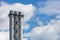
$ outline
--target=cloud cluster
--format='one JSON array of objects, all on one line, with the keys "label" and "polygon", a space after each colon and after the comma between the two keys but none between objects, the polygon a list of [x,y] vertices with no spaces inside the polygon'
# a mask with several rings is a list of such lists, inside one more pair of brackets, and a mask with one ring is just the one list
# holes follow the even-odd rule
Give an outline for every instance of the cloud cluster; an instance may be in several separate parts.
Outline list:
[{"label": "cloud cluster", "polygon": [[3,32],[5,31],[1,32],[0,33],[0,40],[9,40],[9,32]]},{"label": "cloud cluster", "polygon": [[[60,20],[52,19],[54,20],[50,20],[52,21],[50,22],[45,26],[39,26],[38,28],[38,26],[32,30],[30,34],[29,34],[31,38],[31,40],[60,40]],[[56,18],[60,19],[60,1],[54,0],[56,1],[52,0],[51,1],[49,0],[44,4],[44,7],[40,7],[39,10],[40,14],[43,13],[49,15],[53,15],[57,14],[57,17]]]},{"label": "cloud cluster", "polygon": [[45,1],[44,7],[40,8],[39,7],[39,11],[40,13],[44,13],[50,15],[56,14],[60,14],[60,1],[47,1],[46,3]]},{"label": "cloud cluster", "polygon": [[31,40],[60,40],[60,33],[59,35],[60,31],[60,20],[51,20],[51,21],[48,25],[40,27],[37,27],[32,30],[30,36],[31,36]]},{"label": "cloud cluster", "polygon": [[[4,2],[0,2],[0,6],[1,4],[0,9],[0,29],[3,30],[9,29],[9,20],[8,13],[9,15],[9,10],[17,11],[21,11],[24,16],[24,18],[22,18],[22,24],[23,24],[22,27],[22,28],[26,30],[27,28],[28,30],[29,26],[27,23],[25,23],[27,21],[34,16],[34,12],[35,8],[32,4],[25,5],[20,3],[9,4]],[[5,32],[0,32],[0,40],[9,40],[8,36],[10,35],[6,35],[9,33]],[[27,38],[23,38],[22,40],[27,40]],[[24,25],[23,23],[24,22]]]},{"label": "cloud cluster", "polygon": [[34,6],[31,4],[26,5],[18,3],[10,4],[8,4],[4,2],[0,2],[1,6],[0,7],[0,28],[9,28],[9,17],[8,19],[9,10],[17,11],[21,11],[23,13],[21,14],[25,14],[24,15],[23,21],[25,22],[29,20],[34,14],[34,10],[35,10]]},{"label": "cloud cluster", "polygon": [[[30,36],[31,37],[31,40],[60,40],[60,20],[53,19],[46,26],[37,26],[37,27],[35,27],[34,29],[32,29],[32,31],[30,32],[30,34],[28,34],[28,36]],[[57,16],[56,17],[57,19],[60,19],[60,1],[59,0],[48,0],[47,2],[45,2],[45,4],[43,2],[44,6],[39,8],[39,10],[38,11],[40,12],[40,15],[41,13],[47,14],[47,15],[55,15],[56,14]],[[40,22],[38,22],[38,24],[42,24]],[[39,21],[39,20],[38,21]],[[26,34],[27,35],[27,34]]]}]

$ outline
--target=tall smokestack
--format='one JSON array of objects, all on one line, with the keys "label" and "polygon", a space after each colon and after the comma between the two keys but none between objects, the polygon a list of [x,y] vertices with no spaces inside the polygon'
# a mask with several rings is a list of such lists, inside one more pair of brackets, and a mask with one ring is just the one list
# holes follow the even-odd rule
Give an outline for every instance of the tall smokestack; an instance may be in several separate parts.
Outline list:
[{"label": "tall smokestack", "polygon": [[9,29],[10,33],[10,37],[9,35],[10,39],[8,40],[13,40],[13,35],[14,29],[13,31],[14,25],[14,15],[12,10],[10,10],[9,16],[9,20],[10,24],[9,22],[10,26],[9,28],[11,29]]},{"label": "tall smokestack", "polygon": [[18,32],[19,36],[19,40],[22,40],[21,37],[22,39],[21,34],[21,18],[25,16],[20,13],[22,12],[19,12],[18,15],[18,24],[19,34]]},{"label": "tall smokestack", "polygon": [[14,11],[14,40],[18,40],[18,35],[17,37],[18,33],[17,34],[18,31],[18,16],[17,11]]},{"label": "tall smokestack", "polygon": [[11,9],[10,11],[9,17],[10,21],[10,40],[21,40],[21,18],[25,15],[21,15],[21,12],[14,11],[14,13]]}]

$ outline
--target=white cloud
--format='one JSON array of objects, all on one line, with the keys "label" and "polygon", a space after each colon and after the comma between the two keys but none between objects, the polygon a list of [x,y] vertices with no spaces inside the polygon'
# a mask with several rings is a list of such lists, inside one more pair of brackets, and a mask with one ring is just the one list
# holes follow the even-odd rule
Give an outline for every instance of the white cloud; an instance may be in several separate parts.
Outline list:
[{"label": "white cloud", "polygon": [[27,38],[23,38],[22,40],[29,40]]},{"label": "white cloud", "polygon": [[56,18],[56,19],[60,19],[60,15],[59,14]]},{"label": "white cloud", "polygon": [[56,36],[55,35],[54,29],[51,27],[38,27],[34,29],[33,30],[31,34],[33,34],[31,36],[31,40],[55,40]]},{"label": "white cloud", "polygon": [[30,31],[29,33],[24,33],[23,37],[27,37],[26,38],[30,37],[31,33],[30,35]]},{"label": "white cloud", "polygon": [[37,19],[33,20],[38,23],[39,26],[43,26],[42,20],[41,22],[39,19],[38,17]]},{"label": "white cloud", "polygon": [[[34,28],[31,33],[31,40],[60,40],[60,20],[53,20],[49,23],[48,24],[47,26],[43,26],[41,27],[42,26]],[[44,5],[46,6],[42,7],[39,8],[39,12],[42,13],[49,15],[58,14],[56,18],[59,19],[60,17],[60,1],[54,0],[48,0],[47,3],[46,1]]]},{"label": "white cloud", "polygon": [[9,32],[0,32],[0,40],[9,40]]},{"label": "white cloud", "polygon": [[31,33],[31,37],[30,35],[31,39],[32,40],[60,40],[60,20],[51,20],[51,21],[48,25],[44,26],[37,27],[32,30]]},{"label": "white cloud", "polygon": [[45,4],[45,6],[41,8],[39,8],[39,12],[42,13],[48,14],[49,15],[56,14],[60,14],[60,1],[49,1],[45,2],[44,6]]},{"label": "white cloud", "polygon": [[[30,34],[27,34],[27,38],[29,35],[31,38],[31,40],[60,40],[60,20],[50,20],[52,21],[45,26],[40,26],[33,29]],[[48,15],[58,14],[59,14],[59,15],[57,15],[56,19],[57,18],[60,18],[60,7],[60,1],[48,1],[46,2],[44,7],[40,7],[39,10],[40,13],[44,13]],[[38,22],[38,24],[43,24],[39,22],[39,20],[37,20]]]},{"label": "white cloud", "polygon": [[29,25],[25,23],[25,25],[23,22],[22,29],[28,30],[26,29],[29,29]]},{"label": "white cloud", "polygon": [[0,28],[4,28],[2,29],[8,28],[9,30],[9,17],[8,19],[9,10],[17,11],[21,11],[24,15],[24,18],[22,19],[24,23],[25,22],[28,21],[34,14],[35,7],[31,4],[25,5],[20,3],[8,4],[4,2],[0,2],[1,6],[0,7]]}]

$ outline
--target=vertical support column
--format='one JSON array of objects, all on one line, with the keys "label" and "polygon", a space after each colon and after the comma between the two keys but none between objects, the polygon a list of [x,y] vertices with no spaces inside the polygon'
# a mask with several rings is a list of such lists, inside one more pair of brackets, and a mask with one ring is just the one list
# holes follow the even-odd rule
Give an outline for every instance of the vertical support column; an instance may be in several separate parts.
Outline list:
[{"label": "vertical support column", "polygon": [[20,17],[21,13],[19,11],[18,21],[19,23],[18,24],[19,30],[18,28],[19,32],[18,35],[19,33],[19,40],[21,40],[21,15]]},{"label": "vertical support column", "polygon": [[18,33],[17,35],[18,30],[17,32],[18,23],[18,20],[17,11],[14,11],[14,40],[18,40],[17,37]]},{"label": "vertical support column", "polygon": [[22,16],[20,11],[17,15],[17,11],[14,11],[14,14],[12,10],[11,10],[9,15],[10,23],[10,39],[8,40],[21,40],[21,17],[25,16],[23,14]]},{"label": "vertical support column", "polygon": [[10,10],[9,16],[9,20],[10,24],[9,22],[10,28],[9,26],[10,36],[9,34],[10,39],[8,40],[13,40],[13,33],[14,21],[14,17],[13,12],[14,11]]},{"label": "vertical support column", "polygon": [[19,38],[19,40],[23,40],[21,38],[21,18],[25,15],[21,15],[21,12],[19,12],[18,17],[18,28],[19,34],[18,32]]}]

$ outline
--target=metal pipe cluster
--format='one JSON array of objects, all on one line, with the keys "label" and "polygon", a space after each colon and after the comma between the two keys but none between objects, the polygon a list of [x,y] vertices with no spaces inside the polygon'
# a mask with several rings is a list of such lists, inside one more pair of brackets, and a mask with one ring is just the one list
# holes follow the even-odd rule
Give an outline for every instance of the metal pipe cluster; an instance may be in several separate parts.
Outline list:
[{"label": "metal pipe cluster", "polygon": [[14,11],[10,10],[9,16],[10,22],[10,40],[21,40],[21,18],[25,16],[21,14],[21,12]]}]

